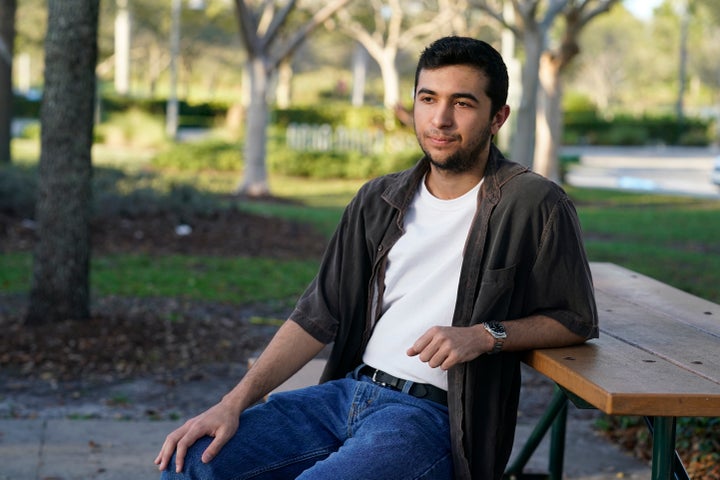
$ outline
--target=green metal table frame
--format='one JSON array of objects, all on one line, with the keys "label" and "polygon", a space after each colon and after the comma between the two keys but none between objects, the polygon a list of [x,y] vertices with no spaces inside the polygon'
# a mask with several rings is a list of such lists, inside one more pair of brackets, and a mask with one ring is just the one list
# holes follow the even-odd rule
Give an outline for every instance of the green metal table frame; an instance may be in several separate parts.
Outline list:
[{"label": "green metal table frame", "polygon": [[[504,478],[512,480],[524,480],[537,479],[562,480],[563,470],[568,404],[569,398],[579,408],[595,408],[571,392],[564,391],[561,387],[557,387],[553,397],[547,409],[531,433],[522,449],[511,465],[505,471]],[[650,432],[653,437],[652,480],[689,480],[689,477],[675,449],[676,417],[644,417]],[[551,427],[552,427],[548,471],[548,475],[523,474],[524,468]]]}]

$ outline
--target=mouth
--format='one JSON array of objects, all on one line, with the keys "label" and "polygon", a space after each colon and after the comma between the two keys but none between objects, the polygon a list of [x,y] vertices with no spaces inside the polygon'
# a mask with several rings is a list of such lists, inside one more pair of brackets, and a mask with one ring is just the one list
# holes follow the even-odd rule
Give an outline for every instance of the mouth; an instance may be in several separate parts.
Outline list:
[{"label": "mouth", "polygon": [[457,141],[457,139],[455,136],[436,134],[438,133],[429,133],[424,136],[430,144],[440,147],[446,146]]}]

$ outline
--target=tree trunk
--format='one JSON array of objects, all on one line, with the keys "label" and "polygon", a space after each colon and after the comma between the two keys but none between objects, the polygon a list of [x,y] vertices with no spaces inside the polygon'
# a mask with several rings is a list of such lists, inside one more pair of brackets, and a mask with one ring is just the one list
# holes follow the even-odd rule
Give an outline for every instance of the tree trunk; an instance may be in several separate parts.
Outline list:
[{"label": "tree trunk", "polygon": [[11,133],[13,96],[12,81],[12,64],[14,47],[15,27],[16,0],[0,0],[0,164],[11,163]]},{"label": "tree trunk", "polygon": [[368,54],[366,49],[360,43],[356,43],[355,50],[353,54],[352,66],[353,78],[351,102],[354,107],[359,107],[364,105],[365,88],[368,65]]},{"label": "tree trunk", "polygon": [[550,54],[546,53],[541,58],[539,74],[540,86],[538,100],[537,131],[536,148],[534,162],[534,171],[557,183],[561,182],[559,167],[558,147],[562,140],[562,86],[560,65],[555,62]]},{"label": "tree trunk", "polygon": [[267,135],[267,125],[269,116],[267,100],[269,81],[269,74],[265,59],[258,57],[249,59],[247,69],[250,95],[246,118],[247,118],[245,137],[244,160],[244,178],[236,193],[254,196],[261,196],[269,194],[269,187],[267,181],[267,171],[265,162]]},{"label": "tree trunk", "polygon": [[114,31],[114,48],[115,60],[114,85],[116,93],[123,95],[128,95],[130,88],[130,67],[131,63],[130,59],[131,37],[131,20],[130,13],[128,9],[128,0],[116,0],[118,10],[115,18]]},{"label": "tree trunk", "polygon": [[383,57],[379,62],[384,88],[384,105],[388,110],[392,110],[398,103],[399,99],[399,76],[395,61],[396,53],[385,51]]},{"label": "tree trunk", "polygon": [[525,30],[523,38],[523,42],[525,54],[525,61],[522,71],[522,93],[516,117],[516,130],[513,136],[511,151],[511,159],[526,166],[532,166],[534,154],[536,127],[536,119],[539,66],[541,53],[543,49],[542,33],[536,28]]},{"label": "tree trunk", "polygon": [[292,59],[288,58],[283,60],[278,67],[277,77],[276,98],[277,107],[283,109],[289,108],[291,104],[292,90],[292,80],[293,76]]},{"label": "tree trunk", "polygon": [[27,324],[38,324],[69,319],[87,319],[89,315],[89,268],[90,250],[89,227],[92,164],[91,159],[94,105],[96,86],[95,69],[97,58],[97,39],[99,0],[63,0],[48,2],[48,27],[45,42],[45,87],[41,111],[41,153],[39,167],[38,194],[36,206],[37,238],[35,249],[30,304],[26,320]]}]

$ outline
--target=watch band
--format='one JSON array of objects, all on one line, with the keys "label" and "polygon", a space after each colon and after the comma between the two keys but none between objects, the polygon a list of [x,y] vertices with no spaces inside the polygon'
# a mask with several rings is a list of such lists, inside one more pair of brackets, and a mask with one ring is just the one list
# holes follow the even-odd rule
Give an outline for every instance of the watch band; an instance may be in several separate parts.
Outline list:
[{"label": "watch band", "polygon": [[495,341],[493,348],[487,353],[491,355],[499,353],[503,348],[505,339],[507,338],[507,334],[505,328],[501,323],[497,322],[486,322],[482,324],[486,331],[488,331]]}]

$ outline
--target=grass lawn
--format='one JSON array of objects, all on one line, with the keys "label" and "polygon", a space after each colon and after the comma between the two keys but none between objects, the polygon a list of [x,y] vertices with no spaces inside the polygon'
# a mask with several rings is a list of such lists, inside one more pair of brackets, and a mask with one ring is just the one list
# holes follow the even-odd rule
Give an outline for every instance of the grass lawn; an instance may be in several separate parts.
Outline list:
[{"label": "grass lawn", "polygon": [[639,272],[716,303],[720,302],[720,217],[720,201],[679,196],[655,195],[603,190],[569,188],[569,193],[576,203],[586,240],[586,247],[591,261],[612,262]]},{"label": "grass lawn", "polygon": [[[715,302],[720,302],[720,201],[687,197],[567,187],[568,192],[575,202],[583,229],[590,260],[616,263]],[[117,255],[110,257],[95,257],[91,268],[92,290],[98,294],[176,296],[241,303],[262,300],[287,300],[300,294],[315,272],[314,262],[293,262],[270,259],[226,259],[186,256],[175,256],[153,261],[140,255]],[[146,154],[106,154],[98,147],[95,174],[96,189],[103,191],[114,190],[121,196],[133,191],[157,190],[159,199],[174,187],[184,185],[197,192],[192,201],[206,209],[209,202],[227,202],[227,195],[241,178],[239,173],[216,172],[184,173],[157,172],[150,177],[141,168],[147,161]],[[254,213],[285,218],[312,224],[327,236],[331,235],[344,207],[363,182],[359,180],[321,180],[276,176],[271,176],[269,183],[274,194],[293,202],[241,202],[239,206]],[[29,289],[31,261],[30,254],[0,254],[0,292],[23,292]],[[0,172],[9,176],[28,175],[28,167],[37,153],[32,144],[17,142],[15,146],[19,166],[16,171]],[[144,208],[145,195],[135,208]]]}]

